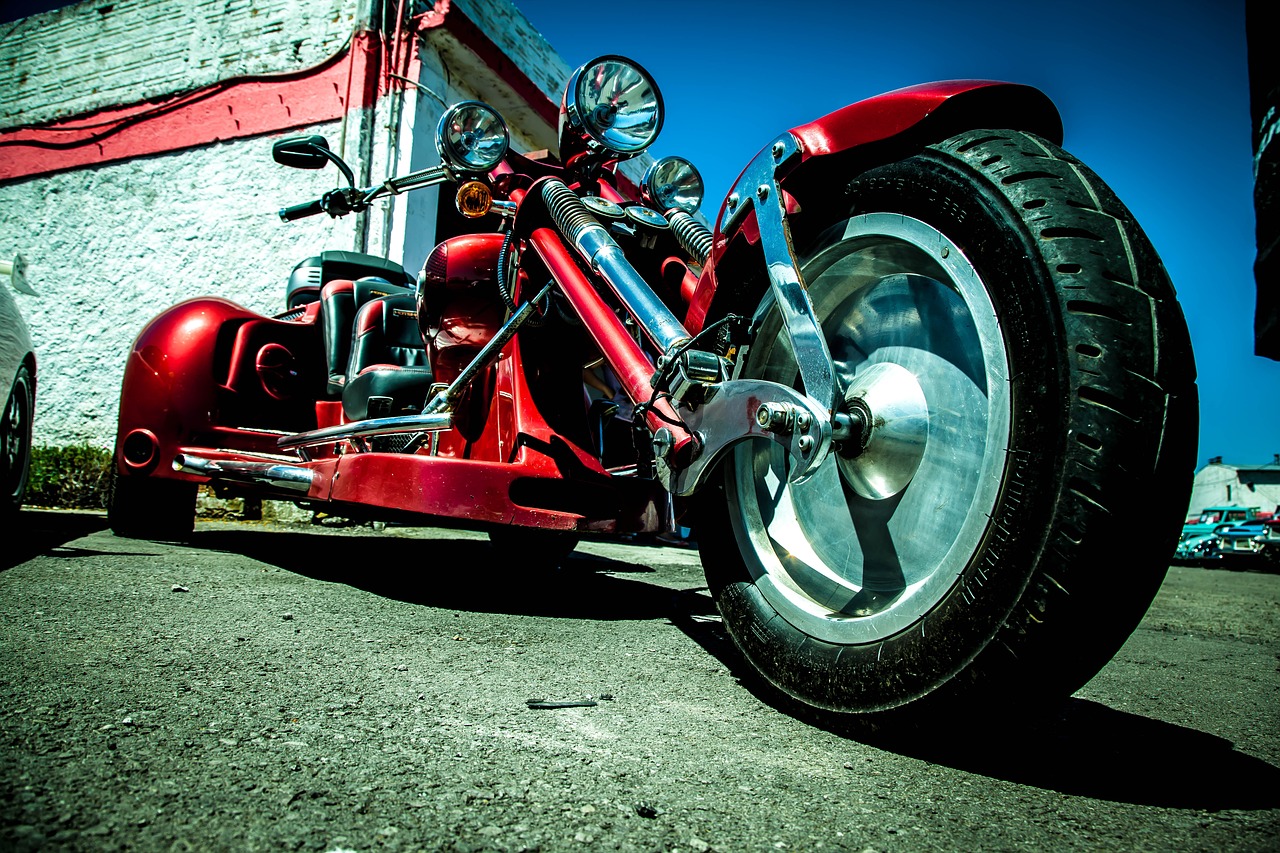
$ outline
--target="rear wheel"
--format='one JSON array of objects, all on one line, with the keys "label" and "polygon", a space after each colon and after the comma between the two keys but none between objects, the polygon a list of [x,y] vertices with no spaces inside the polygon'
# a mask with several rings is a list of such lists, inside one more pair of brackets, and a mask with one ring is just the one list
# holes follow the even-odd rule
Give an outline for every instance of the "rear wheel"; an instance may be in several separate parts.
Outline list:
[{"label": "rear wheel", "polygon": [[504,568],[538,567],[543,568],[559,566],[576,548],[581,538],[577,533],[569,531],[512,526],[490,528],[488,535],[497,557]]},{"label": "rear wheel", "polygon": [[[749,442],[736,447],[702,504],[706,521],[698,533],[705,565],[728,630],[749,662],[773,685],[810,706],[858,714],[957,702],[998,704],[1068,696],[1108,661],[1141,618],[1164,577],[1189,499],[1198,430],[1193,361],[1185,323],[1162,265],[1137,223],[1106,186],[1076,159],[1038,137],[1010,131],[973,131],[857,177],[849,186],[849,215],[824,230],[805,254],[803,276],[831,352],[843,409],[871,416],[867,444],[838,447],[813,477],[800,484],[787,483],[787,455],[773,442]],[[770,297],[757,310],[758,332],[744,362],[743,374],[798,386],[798,370]],[[1125,508],[1139,501],[1155,525],[1136,540],[1124,528]]]},{"label": "rear wheel", "polygon": [[108,496],[108,522],[113,532],[119,537],[165,541],[179,541],[187,539],[193,533],[197,484],[183,481],[139,476],[128,477],[119,475],[113,463]]}]

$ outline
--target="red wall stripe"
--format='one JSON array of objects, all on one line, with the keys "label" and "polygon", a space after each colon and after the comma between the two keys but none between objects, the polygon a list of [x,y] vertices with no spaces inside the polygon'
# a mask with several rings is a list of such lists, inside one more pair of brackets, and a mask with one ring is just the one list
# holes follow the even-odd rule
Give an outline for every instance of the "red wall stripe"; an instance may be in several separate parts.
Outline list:
[{"label": "red wall stripe", "polygon": [[[253,136],[340,119],[348,109],[371,108],[379,94],[379,83],[400,88],[393,80],[384,79],[385,50],[378,32],[359,33],[348,47],[317,67],[290,74],[231,80],[165,100],[114,107],[46,124],[0,130],[0,182],[15,180],[200,146],[219,141]],[[442,23],[454,37],[490,67],[554,129],[558,122],[558,106],[464,14],[443,0],[416,21],[415,36]]]},{"label": "red wall stripe", "polygon": [[361,33],[348,47],[317,67],[292,74],[226,81],[163,101],[115,107],[61,121],[0,131],[0,182],[189,148],[217,141],[247,137],[340,119],[349,106],[358,109],[373,105],[377,95],[381,48],[378,33]]}]

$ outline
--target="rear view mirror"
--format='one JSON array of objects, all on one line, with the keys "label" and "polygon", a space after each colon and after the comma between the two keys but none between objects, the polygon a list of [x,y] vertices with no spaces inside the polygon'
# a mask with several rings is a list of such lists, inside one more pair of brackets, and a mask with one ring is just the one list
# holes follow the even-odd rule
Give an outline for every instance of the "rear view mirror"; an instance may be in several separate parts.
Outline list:
[{"label": "rear view mirror", "polygon": [[318,135],[311,135],[286,138],[278,141],[273,145],[272,154],[275,161],[281,165],[304,169],[322,169],[332,158],[328,155],[329,147],[325,137]]}]

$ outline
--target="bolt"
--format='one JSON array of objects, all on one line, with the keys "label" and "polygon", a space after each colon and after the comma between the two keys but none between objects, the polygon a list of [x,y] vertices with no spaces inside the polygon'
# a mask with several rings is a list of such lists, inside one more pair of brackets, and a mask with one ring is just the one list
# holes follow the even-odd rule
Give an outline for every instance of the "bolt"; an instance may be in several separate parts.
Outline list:
[{"label": "bolt", "polygon": [[797,441],[797,447],[801,454],[802,455],[808,455],[812,450],[814,443],[813,437],[808,435],[802,435]]},{"label": "bolt", "polygon": [[652,438],[652,445],[655,457],[659,459],[666,459],[672,448],[674,443],[674,437],[671,431],[664,427],[656,431]]},{"label": "bolt", "polygon": [[772,154],[775,159],[780,159],[785,151],[785,146],[783,142],[777,140],[772,147]]},{"label": "bolt", "polygon": [[770,187],[766,184],[762,184],[757,189],[756,194],[760,201],[763,201],[767,199],[770,193]]},{"label": "bolt", "polygon": [[740,199],[737,193],[731,193],[728,197],[727,202],[727,206],[730,211],[734,210],[738,206]]},{"label": "bolt", "polygon": [[946,259],[949,255],[949,247],[943,246],[941,249],[941,257]]},{"label": "bolt", "polygon": [[783,431],[787,425],[789,409],[785,404],[775,403],[765,403],[758,408],[756,414],[756,422],[763,428],[770,431]]}]

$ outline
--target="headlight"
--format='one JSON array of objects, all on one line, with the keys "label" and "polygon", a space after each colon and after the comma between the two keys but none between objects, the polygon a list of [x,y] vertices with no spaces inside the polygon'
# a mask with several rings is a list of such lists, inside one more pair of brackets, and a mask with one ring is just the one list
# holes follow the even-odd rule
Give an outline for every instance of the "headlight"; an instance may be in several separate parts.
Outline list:
[{"label": "headlight", "polygon": [[441,118],[437,131],[437,147],[443,162],[454,169],[466,173],[486,173],[498,165],[506,156],[509,144],[509,132],[501,116],[489,105],[475,101],[465,101],[450,107]]},{"label": "headlight", "polygon": [[701,175],[693,164],[684,158],[672,156],[659,159],[646,171],[641,184],[642,197],[652,206],[664,212],[677,208],[692,214],[699,208],[704,194],[704,185]]},{"label": "headlight", "polygon": [[649,74],[638,64],[619,56],[604,56],[587,63],[574,72],[568,81],[562,105],[561,140],[561,157],[565,157],[566,130],[570,128],[586,137],[588,141],[617,155],[632,156],[644,150],[656,139],[663,123],[663,104],[661,94]]}]

